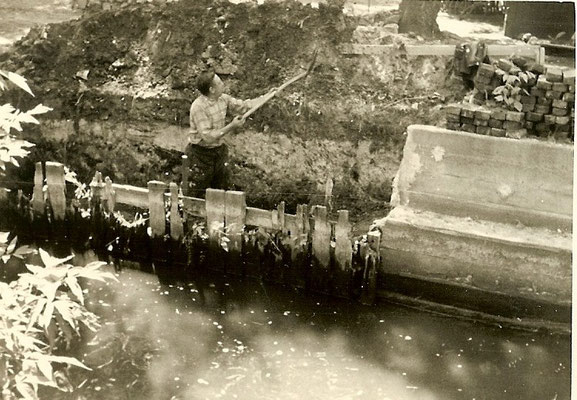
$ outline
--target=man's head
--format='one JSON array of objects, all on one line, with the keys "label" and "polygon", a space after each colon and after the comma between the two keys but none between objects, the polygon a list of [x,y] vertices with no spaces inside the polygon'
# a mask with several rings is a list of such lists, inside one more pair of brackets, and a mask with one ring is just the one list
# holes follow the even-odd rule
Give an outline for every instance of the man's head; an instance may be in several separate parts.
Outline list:
[{"label": "man's head", "polygon": [[224,90],[224,85],[222,81],[218,75],[216,75],[214,71],[207,71],[200,74],[197,79],[197,88],[202,94],[206,96],[210,96],[216,98],[220,97]]}]

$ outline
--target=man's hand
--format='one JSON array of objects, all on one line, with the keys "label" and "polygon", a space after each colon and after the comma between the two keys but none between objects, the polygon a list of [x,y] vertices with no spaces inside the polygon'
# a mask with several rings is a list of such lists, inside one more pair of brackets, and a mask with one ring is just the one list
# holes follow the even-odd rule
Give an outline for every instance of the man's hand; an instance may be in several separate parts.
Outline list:
[{"label": "man's hand", "polygon": [[242,116],[237,116],[231,121],[230,125],[233,130],[237,129],[241,127],[245,124],[246,121],[245,120]]}]

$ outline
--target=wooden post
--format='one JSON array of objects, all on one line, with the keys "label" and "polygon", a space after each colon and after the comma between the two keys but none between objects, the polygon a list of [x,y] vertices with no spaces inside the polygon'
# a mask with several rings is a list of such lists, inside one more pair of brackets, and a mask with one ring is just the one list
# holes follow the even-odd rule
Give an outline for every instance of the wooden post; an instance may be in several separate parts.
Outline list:
[{"label": "wooden post", "polygon": [[116,194],[112,186],[112,182],[110,178],[106,176],[102,199],[105,207],[106,211],[112,214],[114,212],[116,200]]},{"label": "wooden post", "polygon": [[312,267],[312,286],[315,291],[328,292],[330,257],[331,233],[331,227],[328,221],[327,208],[323,206],[314,206],[313,210],[314,226],[312,234],[312,254],[313,260]]},{"label": "wooden post", "polygon": [[100,207],[104,184],[102,181],[102,175],[98,170],[90,183],[90,187],[92,192],[91,204],[93,212],[98,208],[98,212]]},{"label": "wooden post", "polygon": [[538,52],[537,59],[537,63],[543,65],[545,65],[545,47],[541,46],[540,45]]},{"label": "wooden post", "polygon": [[227,261],[227,273],[243,274],[243,268],[242,261],[243,235],[246,218],[246,196],[244,192],[236,191],[227,191],[225,194],[225,224],[228,240],[229,263]]},{"label": "wooden post", "polygon": [[151,229],[153,238],[166,235],[166,217],[164,201],[164,193],[167,186],[164,182],[158,181],[150,181],[148,184],[149,216],[149,225]]},{"label": "wooden post", "polygon": [[219,270],[223,270],[224,266],[221,254],[221,245],[220,240],[224,233],[225,221],[225,206],[226,202],[225,197],[225,191],[218,189],[207,189],[205,196],[206,200],[205,204],[206,208],[207,233],[209,237],[208,255],[210,266]]},{"label": "wooden post", "polygon": [[349,212],[346,210],[338,210],[338,220],[335,226],[335,268],[334,291],[337,295],[348,296],[349,294],[349,286],[352,275],[352,253],[351,230],[351,225],[349,222]]},{"label": "wooden post", "polygon": [[377,271],[380,261],[380,247],[381,231],[373,231],[368,233],[366,246],[364,247],[365,251],[362,253],[365,263],[363,275],[363,281],[361,291],[361,303],[368,305],[374,304],[376,296],[377,276]]},{"label": "wooden post", "polygon": [[183,224],[183,220],[180,214],[179,205],[179,189],[176,183],[172,182],[169,186],[170,188],[171,199],[170,216],[170,234],[171,238],[175,240],[179,240],[184,237]]},{"label": "wooden post", "polygon": [[41,162],[37,162],[35,165],[34,186],[33,190],[32,207],[36,214],[43,215],[45,211],[45,202],[43,189],[44,183],[43,170]]},{"label": "wooden post", "polygon": [[332,194],[334,183],[332,177],[329,176],[326,181],[325,186],[325,190],[324,203],[330,213],[332,209]]},{"label": "wooden post", "polygon": [[48,190],[48,198],[52,209],[54,220],[64,220],[66,212],[65,183],[64,167],[62,164],[54,162],[46,162],[46,174]]},{"label": "wooden post", "polygon": [[186,156],[188,155],[182,155],[181,158],[182,162],[181,179],[181,187],[184,194],[188,196],[189,194],[189,189],[188,185],[189,185],[190,163],[190,159]]},{"label": "wooden post", "polygon": [[318,261],[320,267],[327,269],[330,263],[330,251],[331,229],[328,219],[327,208],[323,206],[314,206],[313,210],[314,224],[314,228],[312,236],[313,257]]}]

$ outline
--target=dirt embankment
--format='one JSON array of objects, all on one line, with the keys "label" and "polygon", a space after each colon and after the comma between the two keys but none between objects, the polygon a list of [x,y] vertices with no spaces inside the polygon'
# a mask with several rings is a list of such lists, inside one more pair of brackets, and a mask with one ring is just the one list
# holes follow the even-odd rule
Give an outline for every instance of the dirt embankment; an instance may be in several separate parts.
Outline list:
[{"label": "dirt embankment", "polygon": [[[272,207],[279,201],[286,200],[290,211],[299,202],[319,204],[327,177],[334,180],[334,208],[348,208],[356,221],[365,221],[386,213],[392,179],[400,161],[406,126],[413,123],[435,124],[441,119],[439,103],[464,96],[463,88],[454,82],[447,86],[446,59],[418,57],[409,60],[401,51],[387,56],[343,56],[339,44],[353,42],[401,45],[416,39],[393,33],[389,23],[395,19],[394,12],[362,19],[344,16],[340,6],[333,3],[316,8],[293,1],[269,2],[262,4],[184,0],[159,6],[141,5],[114,11],[89,14],[78,20],[34,29],[0,59],[0,68],[17,72],[29,79],[37,98],[19,96],[11,100],[23,110],[39,101],[54,108],[48,118],[69,122],[63,143],[46,139],[52,135],[39,130],[30,132],[40,144],[30,160],[49,158],[65,162],[87,181],[97,168],[115,181],[143,185],[148,180],[177,178],[178,157],[153,145],[149,137],[187,131],[189,103],[198,95],[194,88],[194,79],[201,70],[211,66],[223,77],[230,93],[239,98],[250,98],[263,93],[303,70],[315,48],[320,50],[316,67],[312,75],[280,95],[254,115],[245,132],[231,138],[234,182],[247,193],[249,205]],[[114,127],[125,126],[144,134],[131,135]],[[30,174],[31,168],[24,167],[20,174]],[[155,143],[174,142],[172,137]]]}]

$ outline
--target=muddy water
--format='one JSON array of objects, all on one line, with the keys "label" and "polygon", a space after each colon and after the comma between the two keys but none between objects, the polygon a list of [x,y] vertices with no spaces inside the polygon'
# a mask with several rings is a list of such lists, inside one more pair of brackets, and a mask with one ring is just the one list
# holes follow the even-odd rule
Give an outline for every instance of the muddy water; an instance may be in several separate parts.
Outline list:
[{"label": "muddy water", "polygon": [[109,335],[119,334],[137,337],[154,348],[146,358],[149,362],[139,378],[127,377],[129,368],[117,368],[109,386],[93,381],[92,386],[103,398],[112,398],[112,387],[142,380],[140,394],[128,391],[125,398],[174,399],[384,399],[406,400],[429,399],[533,399],[537,400],[568,399],[570,391],[570,338],[502,329],[455,320],[394,306],[364,307],[259,284],[209,280],[195,285],[160,285],[154,276],[124,270],[118,283],[97,289],[91,303],[108,320],[99,336],[84,351],[92,355]]}]

